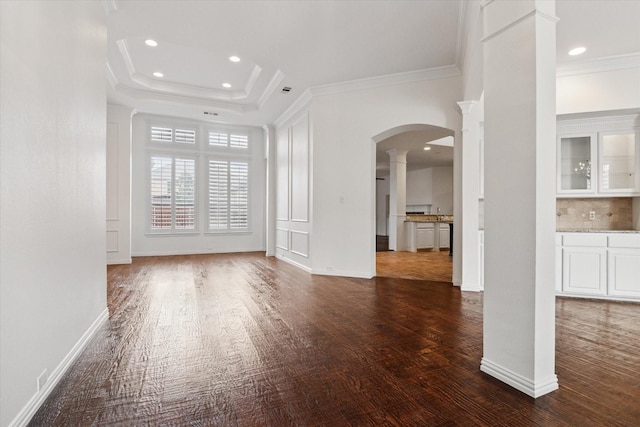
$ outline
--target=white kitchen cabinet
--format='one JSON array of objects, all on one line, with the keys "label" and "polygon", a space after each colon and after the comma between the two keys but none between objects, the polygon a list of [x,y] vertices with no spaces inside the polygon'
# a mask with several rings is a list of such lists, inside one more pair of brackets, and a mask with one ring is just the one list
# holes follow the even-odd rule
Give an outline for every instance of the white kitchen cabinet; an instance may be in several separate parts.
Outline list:
[{"label": "white kitchen cabinet", "polygon": [[558,294],[570,296],[584,296],[628,300],[640,300],[640,233],[592,232],[594,233],[557,233],[556,238],[556,290]]},{"label": "white kitchen cabinet", "polygon": [[557,232],[555,242],[555,263],[556,261],[555,270],[555,284],[556,284],[555,288],[557,293],[560,293],[562,290],[562,266],[563,268],[562,259],[562,235]]},{"label": "white kitchen cabinet", "polygon": [[609,235],[608,242],[608,291],[609,295],[620,297],[632,297],[636,298],[640,297],[640,234],[632,233]]},{"label": "white kitchen cabinet", "polygon": [[433,248],[435,243],[435,231],[433,223],[418,223],[416,230],[416,245],[417,249],[422,249]]},{"label": "white kitchen cabinet", "polygon": [[562,255],[563,271],[562,291],[568,293],[573,293],[583,295],[605,295],[607,290],[606,286],[607,276],[606,271],[607,263],[606,248],[584,247],[563,247]]},{"label": "white kitchen cabinet", "polygon": [[636,196],[640,194],[640,131],[637,114],[630,115],[573,119],[559,118],[557,124],[557,194],[562,197],[611,197]]},{"label": "white kitchen cabinet", "polygon": [[449,224],[444,223],[440,223],[439,226],[439,248],[449,248],[450,246],[450,239]]},{"label": "white kitchen cabinet", "polygon": [[557,181],[558,189],[558,193],[566,193],[589,194],[594,192],[594,186],[592,170],[592,164],[595,165],[596,151],[596,134],[592,133],[586,134],[561,135],[558,139],[558,177]]},{"label": "white kitchen cabinet", "polygon": [[598,155],[599,157],[599,192],[603,193],[634,192],[638,191],[638,163],[636,133],[631,131],[629,132],[608,132],[600,134]]},{"label": "white kitchen cabinet", "polygon": [[609,249],[608,254],[608,294],[613,296],[624,297],[640,297],[640,250],[634,249]]}]

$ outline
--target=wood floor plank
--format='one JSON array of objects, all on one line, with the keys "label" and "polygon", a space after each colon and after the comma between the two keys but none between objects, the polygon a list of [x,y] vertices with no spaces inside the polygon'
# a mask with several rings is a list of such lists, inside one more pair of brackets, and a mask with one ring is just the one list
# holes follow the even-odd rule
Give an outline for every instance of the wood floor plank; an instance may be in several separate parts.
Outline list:
[{"label": "wood floor plank", "polygon": [[[135,258],[133,264],[108,267],[108,293],[109,319],[33,418],[31,426],[124,426],[139,425],[188,426],[515,426],[640,426],[640,332],[640,304],[557,298],[557,371],[561,389],[535,400],[479,371],[482,354],[482,293],[462,293],[446,281],[384,276],[369,280],[311,275],[290,265],[257,253]],[[444,271],[451,258],[431,252],[437,271]],[[425,263],[421,256],[407,261],[413,278]],[[400,265],[398,256],[390,264]]]}]

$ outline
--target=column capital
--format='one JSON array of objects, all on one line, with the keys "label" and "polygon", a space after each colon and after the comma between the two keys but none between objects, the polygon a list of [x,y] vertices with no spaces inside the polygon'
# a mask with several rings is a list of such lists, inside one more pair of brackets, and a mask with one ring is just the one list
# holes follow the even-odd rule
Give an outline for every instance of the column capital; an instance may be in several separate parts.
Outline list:
[{"label": "column capital", "polygon": [[408,150],[394,148],[386,151],[389,156],[391,161],[406,161],[406,156],[408,152]]},{"label": "column capital", "polygon": [[458,105],[463,115],[469,114],[472,110],[478,103],[479,102],[474,100],[471,100],[467,101],[463,101],[457,102]]}]

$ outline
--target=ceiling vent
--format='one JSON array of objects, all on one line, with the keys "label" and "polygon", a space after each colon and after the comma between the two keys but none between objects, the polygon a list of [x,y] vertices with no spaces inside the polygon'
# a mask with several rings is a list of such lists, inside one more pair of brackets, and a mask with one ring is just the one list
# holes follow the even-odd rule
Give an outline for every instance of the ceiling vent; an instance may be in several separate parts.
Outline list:
[{"label": "ceiling vent", "polygon": [[281,93],[289,93],[292,89],[293,88],[289,87],[286,86],[281,89]]}]

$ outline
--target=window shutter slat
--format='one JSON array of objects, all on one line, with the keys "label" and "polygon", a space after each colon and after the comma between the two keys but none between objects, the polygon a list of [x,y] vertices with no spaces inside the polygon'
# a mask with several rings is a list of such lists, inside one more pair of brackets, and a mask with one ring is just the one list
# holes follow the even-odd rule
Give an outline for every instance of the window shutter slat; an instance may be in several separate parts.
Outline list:
[{"label": "window shutter slat", "polygon": [[224,133],[214,132],[209,132],[209,145],[211,146],[222,147],[227,147],[228,145],[228,134]]},{"label": "window shutter slat", "polygon": [[248,136],[246,135],[237,135],[232,134],[230,137],[229,142],[229,146],[232,148],[237,148],[244,149],[248,148]]},{"label": "window shutter slat", "polygon": [[173,128],[158,127],[154,126],[151,129],[151,141],[168,142],[173,142]]},{"label": "window shutter slat", "polygon": [[196,134],[195,130],[181,129],[175,128],[175,142],[178,143],[195,144],[196,140]]}]

